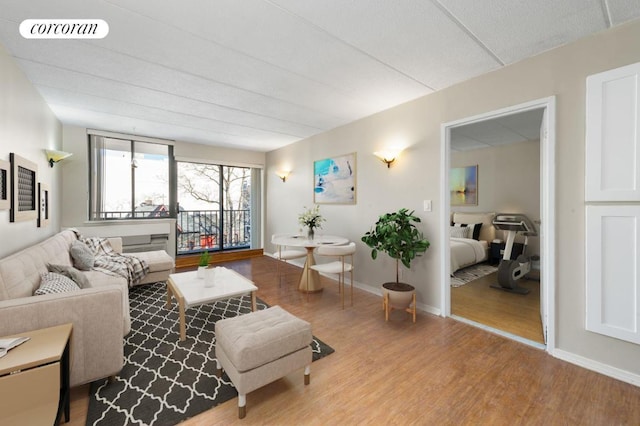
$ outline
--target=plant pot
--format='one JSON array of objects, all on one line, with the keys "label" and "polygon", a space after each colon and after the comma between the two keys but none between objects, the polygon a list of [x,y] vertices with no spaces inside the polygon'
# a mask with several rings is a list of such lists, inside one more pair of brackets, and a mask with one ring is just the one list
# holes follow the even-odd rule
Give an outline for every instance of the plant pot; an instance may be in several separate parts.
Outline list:
[{"label": "plant pot", "polygon": [[197,278],[200,279],[204,279],[205,277],[205,272],[207,268],[206,266],[199,266],[197,270]]},{"label": "plant pot", "polygon": [[413,300],[413,296],[415,289],[412,285],[399,282],[387,282],[382,285],[383,295],[387,293],[390,307],[397,309],[405,309],[409,307]]},{"label": "plant pot", "polygon": [[401,309],[411,314],[414,324],[416,321],[416,307],[415,288],[409,284],[397,282],[387,282],[382,285],[383,295],[383,309],[385,312],[385,321],[388,321],[390,313],[393,309]]}]

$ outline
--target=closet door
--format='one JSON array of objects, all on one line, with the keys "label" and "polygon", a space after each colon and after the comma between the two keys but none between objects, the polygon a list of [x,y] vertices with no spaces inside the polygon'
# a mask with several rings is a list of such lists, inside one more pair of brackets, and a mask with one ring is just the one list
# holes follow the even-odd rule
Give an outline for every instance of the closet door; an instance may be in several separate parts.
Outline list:
[{"label": "closet door", "polygon": [[635,343],[640,343],[640,258],[640,205],[593,205],[586,207],[586,252],[587,256],[586,273],[587,288],[586,325],[587,330]]},{"label": "closet door", "polygon": [[586,326],[587,330],[635,343],[640,343],[640,128],[640,84],[640,63],[596,74],[587,78],[586,112],[585,197],[586,223]]},{"label": "closet door", "polygon": [[586,146],[586,186],[585,191],[586,201],[640,201],[640,109],[638,104],[640,99],[640,63],[637,63],[587,77]]}]

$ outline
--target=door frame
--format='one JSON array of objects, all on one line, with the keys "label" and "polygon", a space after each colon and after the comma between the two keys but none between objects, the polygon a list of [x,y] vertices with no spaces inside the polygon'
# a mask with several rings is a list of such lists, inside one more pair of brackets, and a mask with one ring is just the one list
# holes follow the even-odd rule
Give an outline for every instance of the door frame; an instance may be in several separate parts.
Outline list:
[{"label": "door frame", "polygon": [[543,333],[546,324],[546,352],[553,354],[555,347],[555,231],[555,129],[556,101],[555,96],[544,98],[441,124],[441,159],[440,163],[441,177],[441,228],[440,239],[442,243],[440,248],[441,294],[440,312],[443,317],[451,316],[450,258],[449,237],[450,209],[449,175],[450,163],[450,146],[451,130],[456,127],[473,123],[484,121],[535,109],[545,109],[546,119],[546,137],[540,137],[541,161],[540,169],[541,187],[541,222],[540,226],[541,244],[541,292],[542,301],[545,305],[547,317],[543,324]]}]

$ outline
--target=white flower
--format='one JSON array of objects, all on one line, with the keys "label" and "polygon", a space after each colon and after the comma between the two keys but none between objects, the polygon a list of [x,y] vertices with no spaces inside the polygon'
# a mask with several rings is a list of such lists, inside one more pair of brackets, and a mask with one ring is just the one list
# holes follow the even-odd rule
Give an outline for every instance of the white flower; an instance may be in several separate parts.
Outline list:
[{"label": "white flower", "polygon": [[299,224],[307,227],[311,229],[318,228],[322,228],[322,223],[326,220],[319,214],[319,205],[317,205],[312,209],[307,209],[306,205],[304,208],[306,210],[298,216]]}]

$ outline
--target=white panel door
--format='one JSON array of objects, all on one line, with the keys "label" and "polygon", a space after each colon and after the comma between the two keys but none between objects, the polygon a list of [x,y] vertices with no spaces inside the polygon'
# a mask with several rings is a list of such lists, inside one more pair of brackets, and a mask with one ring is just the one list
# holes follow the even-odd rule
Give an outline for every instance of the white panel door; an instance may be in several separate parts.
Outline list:
[{"label": "white panel door", "polygon": [[586,108],[586,184],[585,192],[586,201],[640,201],[640,110],[639,106],[640,94],[640,62],[623,67],[590,76],[587,79]]},{"label": "white panel door", "polygon": [[587,330],[635,343],[640,343],[640,284],[639,280],[640,228],[640,205],[619,205],[613,206],[591,205],[586,207],[586,250],[587,254],[586,277],[586,294],[587,298],[586,315],[586,326]]}]

